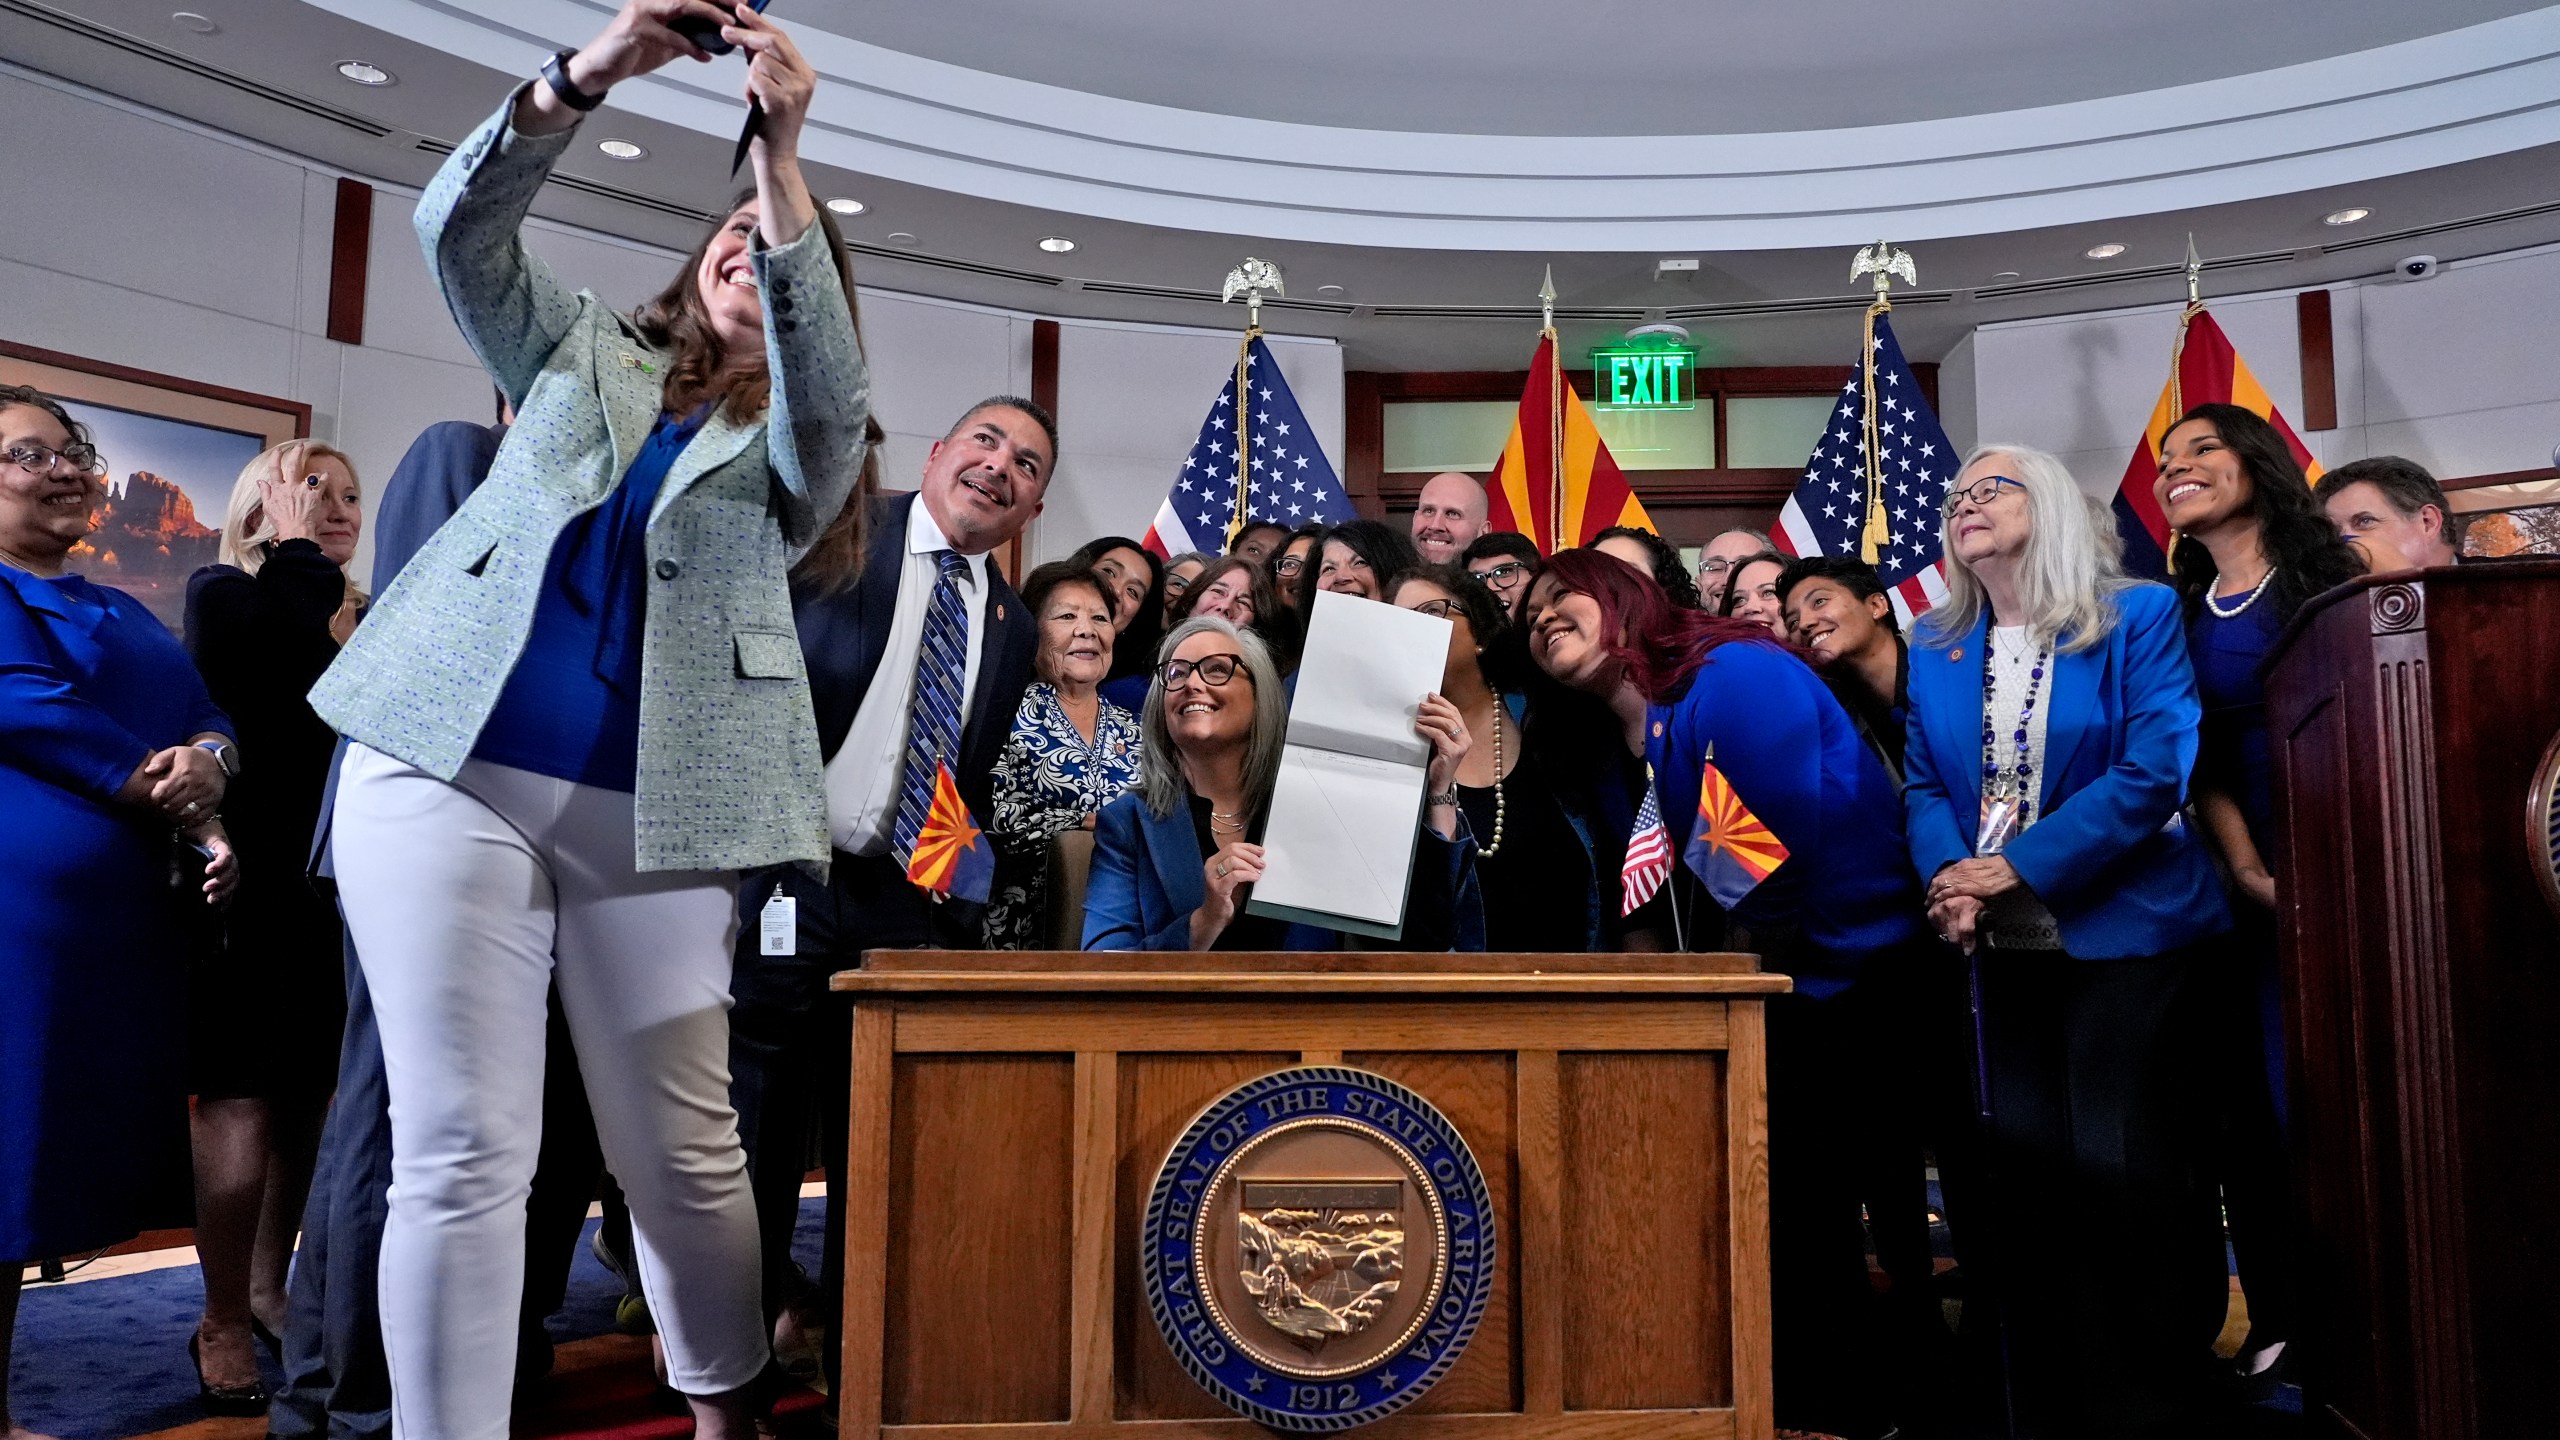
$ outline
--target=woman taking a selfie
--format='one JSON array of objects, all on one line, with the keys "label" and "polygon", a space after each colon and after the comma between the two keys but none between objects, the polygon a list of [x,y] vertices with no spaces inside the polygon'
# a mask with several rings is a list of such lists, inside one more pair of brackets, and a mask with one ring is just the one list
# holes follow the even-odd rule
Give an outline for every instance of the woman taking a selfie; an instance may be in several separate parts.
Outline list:
[{"label": "woman taking a selfie", "polygon": [[[391,1097],[394,1178],[381,1258],[381,1320],[399,1430],[440,1440],[498,1440],[507,1433],[513,1326],[522,1269],[523,1199],[538,1154],[547,988],[556,982],[608,1166],[625,1189],[671,1386],[688,1396],[699,1437],[748,1435],[747,1388],[767,1364],[756,1216],[728,1092],[728,1019],[736,870],[830,855],[817,734],[785,574],[847,501],[874,430],[844,251],[813,204],[795,155],[815,74],[774,22],[706,0],[630,0],[592,43],[551,62],[459,147],[422,198],[415,223],[447,305],[517,415],[485,482],[401,572],[312,695],[315,709],[349,739],[331,832],[342,901],[376,1010]],[[765,114],[749,155],[756,182],[662,293],[631,317],[565,285],[525,248],[517,231],[580,120],[617,83],[704,52],[713,39],[746,53],[747,90]]]}]

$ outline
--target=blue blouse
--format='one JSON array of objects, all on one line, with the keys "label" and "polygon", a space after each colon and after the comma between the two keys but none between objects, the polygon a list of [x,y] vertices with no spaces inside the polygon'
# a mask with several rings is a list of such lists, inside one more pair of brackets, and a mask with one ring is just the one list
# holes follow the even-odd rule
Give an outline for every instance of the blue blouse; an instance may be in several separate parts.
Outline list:
[{"label": "blue blouse", "polygon": [[655,499],[678,458],[712,412],[708,403],[685,416],[662,412],[619,483],[599,506],[569,522],[555,541],[527,642],[473,748],[474,758],[598,788],[632,793],[636,785],[642,645],[647,599],[646,531]]},{"label": "blue blouse", "polygon": [[1731,916],[1748,928],[1799,931],[1807,943],[1807,958],[1772,962],[1796,965],[1798,990],[1817,997],[1837,993],[1858,979],[1868,961],[1925,938],[1922,892],[1904,841],[1903,808],[1892,778],[1838,700],[1808,666],[1770,642],[1736,640],[1712,649],[1684,694],[1648,713],[1647,751],[1674,855],[1681,855],[1696,827],[1705,764],[1710,757],[1740,799],[1788,849],[1788,857],[1744,897]]},{"label": "blue blouse", "polygon": [[1047,846],[1055,836],[1080,824],[1137,784],[1142,735],[1135,715],[1106,699],[1099,700],[1094,739],[1089,745],[1068,717],[1054,685],[1036,680],[1026,688],[1011,732],[993,773],[992,815],[986,828],[995,850],[997,872],[985,924],[990,948],[1013,949],[1042,947],[1040,929],[1046,909],[1045,868]]},{"label": "blue blouse", "polygon": [[2213,613],[2208,604],[2197,603],[2185,619],[2185,635],[2203,708],[2197,782],[2229,795],[2241,811],[2253,841],[2266,863],[2272,867],[2272,759],[2264,712],[2265,694],[2260,672],[2283,630],[2275,608],[2262,600],[2228,620]]}]

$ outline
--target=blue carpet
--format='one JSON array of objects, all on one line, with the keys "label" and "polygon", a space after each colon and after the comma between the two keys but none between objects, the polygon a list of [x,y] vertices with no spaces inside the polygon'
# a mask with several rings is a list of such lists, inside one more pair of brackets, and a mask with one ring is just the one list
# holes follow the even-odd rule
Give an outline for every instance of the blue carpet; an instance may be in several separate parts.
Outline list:
[{"label": "blue carpet", "polygon": [[[200,1269],[186,1266],[77,1284],[28,1286],[22,1295],[10,1389],[11,1406],[20,1425],[67,1440],[121,1440],[203,1419],[185,1344],[201,1314],[203,1295]],[[577,1246],[563,1308],[546,1323],[552,1338],[561,1343],[611,1333],[622,1286],[593,1256],[589,1244],[598,1222],[589,1221]],[[824,1201],[802,1201],[793,1250],[804,1269],[814,1275],[819,1265]],[[259,1356],[271,1387],[282,1379],[263,1349]]]}]

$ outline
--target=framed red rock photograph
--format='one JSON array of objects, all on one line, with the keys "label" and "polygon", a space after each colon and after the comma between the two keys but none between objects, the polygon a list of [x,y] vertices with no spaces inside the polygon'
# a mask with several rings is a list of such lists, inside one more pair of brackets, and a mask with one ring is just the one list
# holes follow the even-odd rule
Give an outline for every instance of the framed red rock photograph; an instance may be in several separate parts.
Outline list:
[{"label": "framed red rock photograph", "polygon": [[90,539],[70,553],[72,571],[131,593],[174,631],[181,627],[187,579],[197,568],[215,561],[219,532],[234,484],[248,461],[270,445],[310,435],[312,413],[309,405],[0,340],[0,384],[28,384],[59,398],[88,429],[107,466],[107,496],[93,518]]}]

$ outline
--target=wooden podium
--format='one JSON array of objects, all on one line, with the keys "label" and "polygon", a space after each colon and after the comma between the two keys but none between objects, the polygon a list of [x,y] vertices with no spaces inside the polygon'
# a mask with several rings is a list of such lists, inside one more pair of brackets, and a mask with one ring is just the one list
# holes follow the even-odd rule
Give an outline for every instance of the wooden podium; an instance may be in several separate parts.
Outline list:
[{"label": "wooden podium", "polygon": [[2560,956],[2560,898],[2550,868],[2552,767],[2560,761],[2560,561],[2486,563],[2368,578],[2316,600],[2297,618],[2269,675],[2268,719],[2278,778],[2282,954],[2286,976],[2294,1143],[2311,1243],[2305,1263],[2312,1407],[2366,1440],[2479,1440],[2560,1432],[2549,1389],[2560,1362]]},{"label": "wooden podium", "polygon": [[1359,1066],[1408,1086],[1455,1123],[1491,1184],[1499,1255],[1483,1324],[1451,1370],[1409,1407],[1363,1428],[1384,1440],[1512,1440],[1516,1438],[1766,1440],[1771,1434],[1763,999],[1790,986],[1745,955],[1569,955],[875,952],[832,983],[854,999],[840,1425],[846,1440],[1238,1440],[1271,1432],[1225,1408],[1177,1365],[1140,1291],[1140,1215],[1165,1153],[1204,1105],[1250,1078],[1300,1064]]}]

